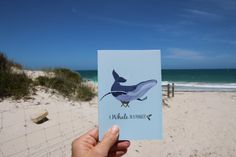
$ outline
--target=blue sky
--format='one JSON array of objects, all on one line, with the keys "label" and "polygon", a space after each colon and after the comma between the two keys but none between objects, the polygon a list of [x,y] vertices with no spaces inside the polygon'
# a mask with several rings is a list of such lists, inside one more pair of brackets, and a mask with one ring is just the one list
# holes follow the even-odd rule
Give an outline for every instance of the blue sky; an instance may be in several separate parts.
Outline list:
[{"label": "blue sky", "polygon": [[102,49],[160,49],[162,53],[162,68],[236,68],[236,0],[230,0],[140,0],[77,0],[73,1],[67,0],[0,0],[0,51],[3,51],[9,58],[21,63],[28,68],[62,67],[66,67],[74,69],[97,69],[97,50]]}]

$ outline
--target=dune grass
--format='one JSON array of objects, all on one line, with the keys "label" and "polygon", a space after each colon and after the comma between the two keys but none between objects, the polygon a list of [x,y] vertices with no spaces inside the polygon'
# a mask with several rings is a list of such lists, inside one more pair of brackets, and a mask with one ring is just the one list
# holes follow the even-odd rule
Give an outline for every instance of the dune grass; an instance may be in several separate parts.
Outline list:
[{"label": "dune grass", "polygon": [[44,86],[56,90],[65,97],[78,100],[87,101],[91,100],[95,95],[95,94],[92,89],[83,84],[81,76],[77,73],[65,68],[57,68],[50,71],[54,73],[54,77],[44,76],[40,76],[33,81],[33,80],[29,78],[24,74],[22,70],[21,71],[16,73],[11,69],[21,69],[22,67],[21,65],[12,61],[8,60],[6,56],[2,53],[0,51],[0,97],[1,99],[5,97],[12,97],[15,99],[19,99],[29,95],[32,89],[36,86]]},{"label": "dune grass", "polygon": [[53,70],[55,76],[51,78],[43,76],[38,77],[36,80],[36,84],[38,85],[45,86],[49,88],[57,90],[59,93],[66,97],[84,101],[88,101],[92,99],[95,95],[95,93],[88,87],[82,84],[82,79],[80,75],[79,74],[68,69],[62,68],[58,68]]},{"label": "dune grass", "polygon": [[24,73],[13,73],[12,70],[13,66],[15,68],[21,68],[23,67],[19,64],[8,60],[6,56],[2,53],[0,51],[0,98],[8,97],[12,97],[15,99],[19,99],[23,97],[28,95],[30,92],[30,88],[32,81],[32,80],[27,77]]},{"label": "dune grass", "polygon": [[96,94],[91,90],[92,89],[87,86],[83,85],[81,85],[77,90],[76,94],[76,98],[83,101],[88,101],[92,99]]},{"label": "dune grass", "polygon": [[65,68],[57,68],[52,71],[55,73],[55,74],[57,78],[66,79],[72,82],[79,84],[82,82],[82,79],[79,73],[77,73]]}]

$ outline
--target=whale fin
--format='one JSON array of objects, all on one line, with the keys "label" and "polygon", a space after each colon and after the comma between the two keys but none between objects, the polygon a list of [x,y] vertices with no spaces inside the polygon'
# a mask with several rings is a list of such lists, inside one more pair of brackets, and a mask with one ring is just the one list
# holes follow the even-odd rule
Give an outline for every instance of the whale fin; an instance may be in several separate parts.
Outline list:
[{"label": "whale fin", "polygon": [[115,71],[114,69],[112,73],[114,78],[116,82],[125,82],[128,81],[124,78],[119,76]]},{"label": "whale fin", "polygon": [[100,101],[106,96],[113,93],[117,93],[128,94],[126,92],[122,91],[112,91],[107,93],[103,96],[102,97],[100,100]]},{"label": "whale fin", "polygon": [[142,99],[140,98],[139,98],[136,100],[143,101],[147,99],[147,95],[146,97]]}]

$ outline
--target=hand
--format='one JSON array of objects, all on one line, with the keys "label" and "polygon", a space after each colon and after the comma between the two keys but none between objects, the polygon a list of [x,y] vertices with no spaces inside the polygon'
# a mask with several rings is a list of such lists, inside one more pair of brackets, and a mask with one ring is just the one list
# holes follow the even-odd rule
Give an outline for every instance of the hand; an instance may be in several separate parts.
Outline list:
[{"label": "hand", "polygon": [[129,146],[130,146],[130,142],[128,141],[118,141],[119,129],[117,126],[112,126],[114,127],[110,128],[101,141],[102,142],[98,142],[98,129],[96,128],[91,130],[85,134],[73,141],[72,146],[72,157],[118,157],[122,156],[126,153]]}]

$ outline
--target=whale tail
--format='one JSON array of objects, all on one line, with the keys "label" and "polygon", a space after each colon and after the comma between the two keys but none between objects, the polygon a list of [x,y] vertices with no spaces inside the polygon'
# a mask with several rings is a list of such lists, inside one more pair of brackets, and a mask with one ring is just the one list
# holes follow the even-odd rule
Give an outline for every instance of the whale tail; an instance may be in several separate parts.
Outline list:
[{"label": "whale tail", "polygon": [[115,71],[114,69],[112,73],[115,80],[115,82],[125,82],[128,81],[124,78],[119,76]]}]

